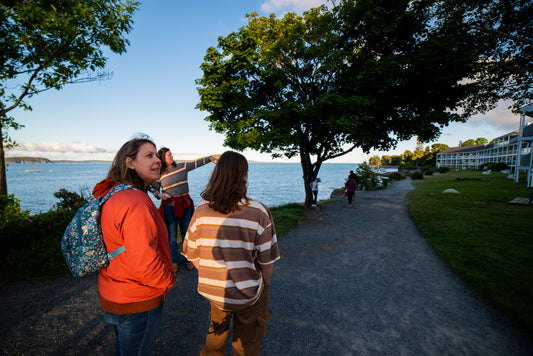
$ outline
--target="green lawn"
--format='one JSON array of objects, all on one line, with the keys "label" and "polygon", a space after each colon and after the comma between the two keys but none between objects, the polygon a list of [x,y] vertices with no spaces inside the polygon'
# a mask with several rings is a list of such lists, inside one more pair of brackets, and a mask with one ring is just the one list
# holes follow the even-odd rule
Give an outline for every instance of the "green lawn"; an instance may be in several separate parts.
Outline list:
[{"label": "green lawn", "polygon": [[[527,332],[533,333],[533,206],[512,205],[508,202],[516,197],[528,197],[529,193],[524,177],[519,183],[515,183],[504,174],[496,172],[486,175],[476,171],[463,171],[429,176],[425,176],[423,180],[414,180],[415,190],[408,193],[410,214],[419,231],[439,256],[471,288],[484,300],[500,311],[516,325]],[[443,194],[444,189],[452,188],[460,192],[459,194]]]},{"label": "green lawn", "polygon": [[296,203],[292,203],[284,205],[270,208],[271,213],[273,217],[275,226],[276,232],[278,239],[284,236],[289,230],[293,228],[301,221],[305,220],[305,211],[306,209],[304,205]]}]

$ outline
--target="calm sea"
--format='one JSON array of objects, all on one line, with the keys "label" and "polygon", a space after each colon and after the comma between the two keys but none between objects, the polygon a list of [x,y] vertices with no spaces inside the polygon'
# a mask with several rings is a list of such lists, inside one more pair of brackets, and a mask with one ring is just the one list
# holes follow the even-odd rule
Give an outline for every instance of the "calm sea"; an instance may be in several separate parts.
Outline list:
[{"label": "calm sea", "polygon": [[[53,163],[51,164],[10,164],[7,168],[8,193],[13,194],[20,200],[21,208],[34,214],[50,210],[57,201],[53,194],[62,188],[88,196],[95,184],[105,177],[109,168],[110,163]],[[304,202],[305,196],[301,167],[299,163],[249,163],[248,195],[252,198],[260,201],[270,207],[281,205],[292,202]],[[350,170],[355,170],[358,164],[327,163],[322,166],[319,176],[321,180],[319,187],[318,199],[328,199],[333,189],[342,187]],[[200,194],[208,180],[214,165],[208,164],[188,173],[190,194],[197,205],[200,200]],[[158,208],[160,202],[152,197]]]}]

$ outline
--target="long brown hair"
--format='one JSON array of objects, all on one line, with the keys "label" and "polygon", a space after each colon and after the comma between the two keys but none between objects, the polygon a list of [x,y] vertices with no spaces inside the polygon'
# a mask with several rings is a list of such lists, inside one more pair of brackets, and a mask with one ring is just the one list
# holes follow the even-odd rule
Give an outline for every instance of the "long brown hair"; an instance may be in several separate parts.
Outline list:
[{"label": "long brown hair", "polygon": [[[166,162],[165,158],[166,152],[168,152],[171,150],[170,149],[166,147],[162,147],[157,151],[157,155],[158,157],[161,161],[161,166],[160,173],[164,173],[168,168],[169,166]],[[173,161],[172,166],[176,166],[176,163],[174,162]]]},{"label": "long brown hair", "polygon": [[156,146],[151,139],[142,137],[143,138],[135,138],[123,144],[123,145],[116,154],[108,173],[107,177],[118,183],[127,184],[141,190],[145,190],[145,183],[143,179],[139,177],[136,171],[127,167],[126,162],[126,158],[129,157],[134,160],[140,148],[143,144],[148,143],[156,147]]},{"label": "long brown hair", "polygon": [[209,202],[209,206],[216,211],[225,214],[238,210],[238,203],[242,200],[247,204],[250,199],[246,196],[247,190],[247,185],[248,163],[244,156],[236,152],[230,151],[226,151],[219,158],[211,175],[205,190],[201,193],[201,197]]}]

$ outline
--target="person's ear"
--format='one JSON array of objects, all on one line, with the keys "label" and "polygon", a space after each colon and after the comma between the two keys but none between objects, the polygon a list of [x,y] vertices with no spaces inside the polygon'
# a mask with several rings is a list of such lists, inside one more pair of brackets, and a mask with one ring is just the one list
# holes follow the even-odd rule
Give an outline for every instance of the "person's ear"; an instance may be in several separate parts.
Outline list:
[{"label": "person's ear", "polygon": [[125,162],[125,163],[127,167],[127,168],[132,169],[134,170],[135,168],[135,164],[134,166],[133,159],[130,157],[126,157]]}]

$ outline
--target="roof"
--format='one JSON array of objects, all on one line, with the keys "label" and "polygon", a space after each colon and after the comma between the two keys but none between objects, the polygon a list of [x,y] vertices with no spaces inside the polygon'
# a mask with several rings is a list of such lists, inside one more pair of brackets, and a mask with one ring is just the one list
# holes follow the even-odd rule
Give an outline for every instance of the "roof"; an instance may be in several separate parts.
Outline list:
[{"label": "roof", "polygon": [[520,107],[520,112],[521,112],[525,115],[531,117],[533,117],[533,103],[526,105],[521,108]]},{"label": "roof", "polygon": [[443,151],[439,152],[439,154],[451,153],[460,152],[473,152],[482,150],[488,148],[491,144],[489,145],[477,145],[469,146],[455,147],[449,148]]}]

